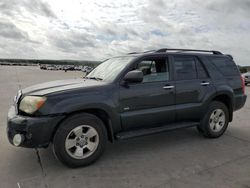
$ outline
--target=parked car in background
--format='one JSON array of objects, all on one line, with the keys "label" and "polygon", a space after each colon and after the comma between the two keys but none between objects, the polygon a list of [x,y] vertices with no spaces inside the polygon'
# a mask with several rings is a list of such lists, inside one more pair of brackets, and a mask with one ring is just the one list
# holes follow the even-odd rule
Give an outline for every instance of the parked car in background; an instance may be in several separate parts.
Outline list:
[{"label": "parked car in background", "polygon": [[56,67],[53,65],[48,65],[47,68],[47,70],[56,70]]},{"label": "parked car in background", "polygon": [[81,70],[81,66],[77,65],[75,65],[74,68],[74,70],[79,71]]},{"label": "parked car in background", "polygon": [[83,72],[85,72],[87,67],[88,66],[83,66],[81,70]]},{"label": "parked car in background", "polygon": [[94,69],[92,67],[88,67],[85,72],[88,74],[89,73]]},{"label": "parked car in background", "polygon": [[246,72],[248,73],[243,73],[242,76],[244,77],[245,81],[245,85],[249,84],[250,82],[250,72]]},{"label": "parked car in background", "polygon": [[71,71],[75,70],[74,65],[66,65],[68,66],[64,66],[63,70],[66,72],[67,71]]},{"label": "parked car in background", "polygon": [[62,70],[62,65],[56,65],[56,70]]},{"label": "parked car in background", "polygon": [[40,64],[40,69],[44,70],[48,69],[47,68],[45,64]]},{"label": "parked car in background", "polygon": [[104,151],[107,141],[111,142],[168,131],[181,128],[196,127],[199,133],[208,138],[217,138],[223,135],[233,118],[233,112],[243,107],[247,98],[245,94],[245,83],[232,57],[216,51],[179,49],[161,49],[150,52],[135,53],[109,59],[98,66],[83,79],[74,79],[49,82],[29,87],[19,91],[8,114],[7,134],[10,143],[16,146],[32,148],[48,147],[51,142],[56,158],[70,167],[76,167],[89,165],[98,159]]},{"label": "parked car in background", "polygon": [[82,72],[88,73],[87,74],[93,70],[93,68],[89,66],[85,66],[82,68]]}]

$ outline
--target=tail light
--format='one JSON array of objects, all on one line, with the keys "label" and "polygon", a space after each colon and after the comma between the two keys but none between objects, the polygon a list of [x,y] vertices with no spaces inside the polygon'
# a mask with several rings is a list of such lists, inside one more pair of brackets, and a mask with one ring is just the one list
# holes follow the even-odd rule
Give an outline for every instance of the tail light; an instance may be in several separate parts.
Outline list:
[{"label": "tail light", "polygon": [[242,90],[243,94],[245,94],[245,79],[241,74],[241,78]]}]

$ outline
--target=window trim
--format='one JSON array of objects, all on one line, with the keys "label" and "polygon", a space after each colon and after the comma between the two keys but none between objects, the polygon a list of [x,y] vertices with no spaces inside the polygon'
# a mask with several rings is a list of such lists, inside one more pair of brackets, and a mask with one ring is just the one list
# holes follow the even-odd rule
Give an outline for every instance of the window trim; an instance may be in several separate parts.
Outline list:
[{"label": "window trim", "polygon": [[[197,79],[207,79],[211,78],[208,71],[207,70],[204,64],[200,59],[198,56],[193,56],[195,57],[195,61],[196,63],[195,63],[197,75]],[[199,63],[200,63],[203,68],[204,71],[206,72],[207,76],[206,78],[199,78],[198,75],[197,67],[197,63]]]}]

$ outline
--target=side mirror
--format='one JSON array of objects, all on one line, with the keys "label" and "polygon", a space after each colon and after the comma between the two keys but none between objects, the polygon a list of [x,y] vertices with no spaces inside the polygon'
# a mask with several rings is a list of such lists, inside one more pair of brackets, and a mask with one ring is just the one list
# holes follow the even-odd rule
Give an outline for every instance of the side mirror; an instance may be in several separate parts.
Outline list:
[{"label": "side mirror", "polygon": [[132,83],[139,83],[143,81],[143,72],[139,70],[134,70],[129,72],[128,72],[123,79],[125,82]]}]

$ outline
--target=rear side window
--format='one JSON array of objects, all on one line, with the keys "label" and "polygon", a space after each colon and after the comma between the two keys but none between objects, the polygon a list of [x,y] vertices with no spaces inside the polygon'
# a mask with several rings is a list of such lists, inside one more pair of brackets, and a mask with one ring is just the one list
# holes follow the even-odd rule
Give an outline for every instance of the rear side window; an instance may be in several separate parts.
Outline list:
[{"label": "rear side window", "polygon": [[190,56],[174,56],[174,63],[176,75],[176,79],[179,80],[189,80],[196,79],[196,65],[195,67],[196,62],[194,57]]},{"label": "rear side window", "polygon": [[228,57],[229,58],[225,57],[208,57],[208,58],[213,64],[223,75],[228,76],[232,76],[239,75],[239,72],[237,67],[233,61]]}]

